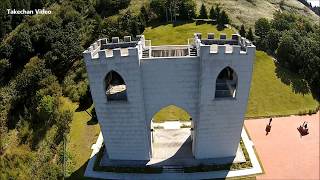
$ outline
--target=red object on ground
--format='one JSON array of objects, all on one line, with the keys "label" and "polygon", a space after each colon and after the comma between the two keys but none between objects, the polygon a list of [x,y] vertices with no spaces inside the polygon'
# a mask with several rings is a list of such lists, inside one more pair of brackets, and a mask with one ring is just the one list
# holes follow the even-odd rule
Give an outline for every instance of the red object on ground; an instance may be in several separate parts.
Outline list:
[{"label": "red object on ground", "polygon": [[[272,130],[273,132],[267,136],[265,134],[265,124],[268,123],[269,119],[246,120],[245,123],[249,135],[254,143],[258,155],[262,163],[265,173],[265,174],[257,176],[257,179],[268,179],[272,180],[279,179],[302,180],[320,179],[319,162],[319,145],[320,147],[319,138],[319,130],[320,112],[311,116],[292,116],[288,117],[274,118],[272,122],[273,125]],[[302,137],[297,129],[304,121],[308,121],[308,130],[309,134]]]}]

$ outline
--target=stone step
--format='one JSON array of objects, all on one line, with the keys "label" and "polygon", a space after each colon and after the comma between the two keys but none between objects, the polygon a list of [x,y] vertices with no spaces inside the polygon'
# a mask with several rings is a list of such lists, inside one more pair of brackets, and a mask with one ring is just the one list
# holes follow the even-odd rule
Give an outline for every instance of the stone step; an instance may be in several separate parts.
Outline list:
[{"label": "stone step", "polygon": [[191,48],[190,51],[190,56],[197,56],[197,49],[195,48]]},{"label": "stone step", "polygon": [[149,57],[149,50],[144,50],[142,53],[142,57],[145,58]]}]

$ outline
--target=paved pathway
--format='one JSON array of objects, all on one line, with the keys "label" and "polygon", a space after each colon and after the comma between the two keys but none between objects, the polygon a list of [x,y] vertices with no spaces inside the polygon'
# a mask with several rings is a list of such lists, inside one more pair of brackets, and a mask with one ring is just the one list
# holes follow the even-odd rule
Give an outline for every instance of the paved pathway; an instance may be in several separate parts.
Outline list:
[{"label": "paved pathway", "polygon": [[[319,172],[319,127],[320,115],[319,112],[317,114],[310,116],[294,116],[277,118],[273,118],[271,132],[266,136],[265,128],[269,121],[269,119],[250,120],[246,120],[245,123],[248,133],[255,145],[255,147],[265,170],[265,174],[256,177],[259,179],[288,179],[292,180],[297,179],[301,180],[320,179]],[[301,137],[297,129],[304,121],[308,121],[309,134]]]}]

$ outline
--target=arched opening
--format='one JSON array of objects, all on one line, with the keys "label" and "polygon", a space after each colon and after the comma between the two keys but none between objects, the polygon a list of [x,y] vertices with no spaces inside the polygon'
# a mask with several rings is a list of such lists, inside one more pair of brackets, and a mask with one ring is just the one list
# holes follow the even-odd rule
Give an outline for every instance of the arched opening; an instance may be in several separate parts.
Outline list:
[{"label": "arched opening", "polygon": [[156,113],[154,115],[151,121],[151,154],[152,158],[151,160],[151,164],[164,165],[175,165],[174,163],[182,159],[193,159],[192,147],[193,135],[193,127],[192,118],[188,112],[181,108],[174,105],[170,105],[163,108]]},{"label": "arched opening", "polygon": [[237,83],[238,79],[236,72],[231,68],[230,67],[226,67],[220,72],[216,80],[216,87],[215,94],[215,98],[235,98],[236,96]]},{"label": "arched opening", "polygon": [[161,109],[156,113],[154,115],[152,121],[155,122],[159,123],[167,121],[179,121],[183,122],[190,121],[191,116],[188,113],[188,112],[181,108],[174,105],[170,105]]},{"label": "arched opening", "polygon": [[125,82],[121,76],[121,75],[114,71],[110,71],[106,76],[105,81],[105,85],[107,100],[110,101],[127,101],[127,91]]}]

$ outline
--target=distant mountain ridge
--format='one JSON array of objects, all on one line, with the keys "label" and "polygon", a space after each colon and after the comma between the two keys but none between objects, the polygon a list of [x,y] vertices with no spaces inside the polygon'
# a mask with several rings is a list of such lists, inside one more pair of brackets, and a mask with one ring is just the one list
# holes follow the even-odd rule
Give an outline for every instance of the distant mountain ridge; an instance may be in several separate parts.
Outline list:
[{"label": "distant mountain ridge", "polygon": [[[297,0],[203,0],[208,8],[217,3],[219,3],[228,14],[231,17],[232,21],[235,25],[239,25],[244,24],[252,27],[257,19],[264,17],[270,19],[273,17],[273,13],[278,10],[281,11],[286,11],[300,14],[313,21],[318,20],[319,22],[320,18],[315,13],[303,4]],[[197,0],[197,7],[200,7],[202,0]]]},{"label": "distant mountain ridge", "polygon": [[306,6],[314,12],[319,16],[320,16],[320,9],[319,5],[317,6],[313,5],[310,0],[309,1],[307,0],[297,0]]},{"label": "distant mountain ridge", "polygon": [[[316,21],[320,21],[320,17],[314,12],[304,4],[298,1],[304,1],[302,0],[195,0],[197,5],[197,12],[199,12],[200,7],[203,1],[205,4],[209,12],[210,7],[219,4],[227,12],[231,19],[233,24],[239,26],[243,24],[248,27],[253,27],[256,20],[263,17],[270,19],[274,18],[273,17],[273,13],[277,11],[282,11],[296,13],[304,16],[314,22]],[[129,9],[133,11],[137,11],[143,4],[147,4],[151,1],[145,0],[131,0],[130,4],[128,8],[122,10],[123,12]]]}]

